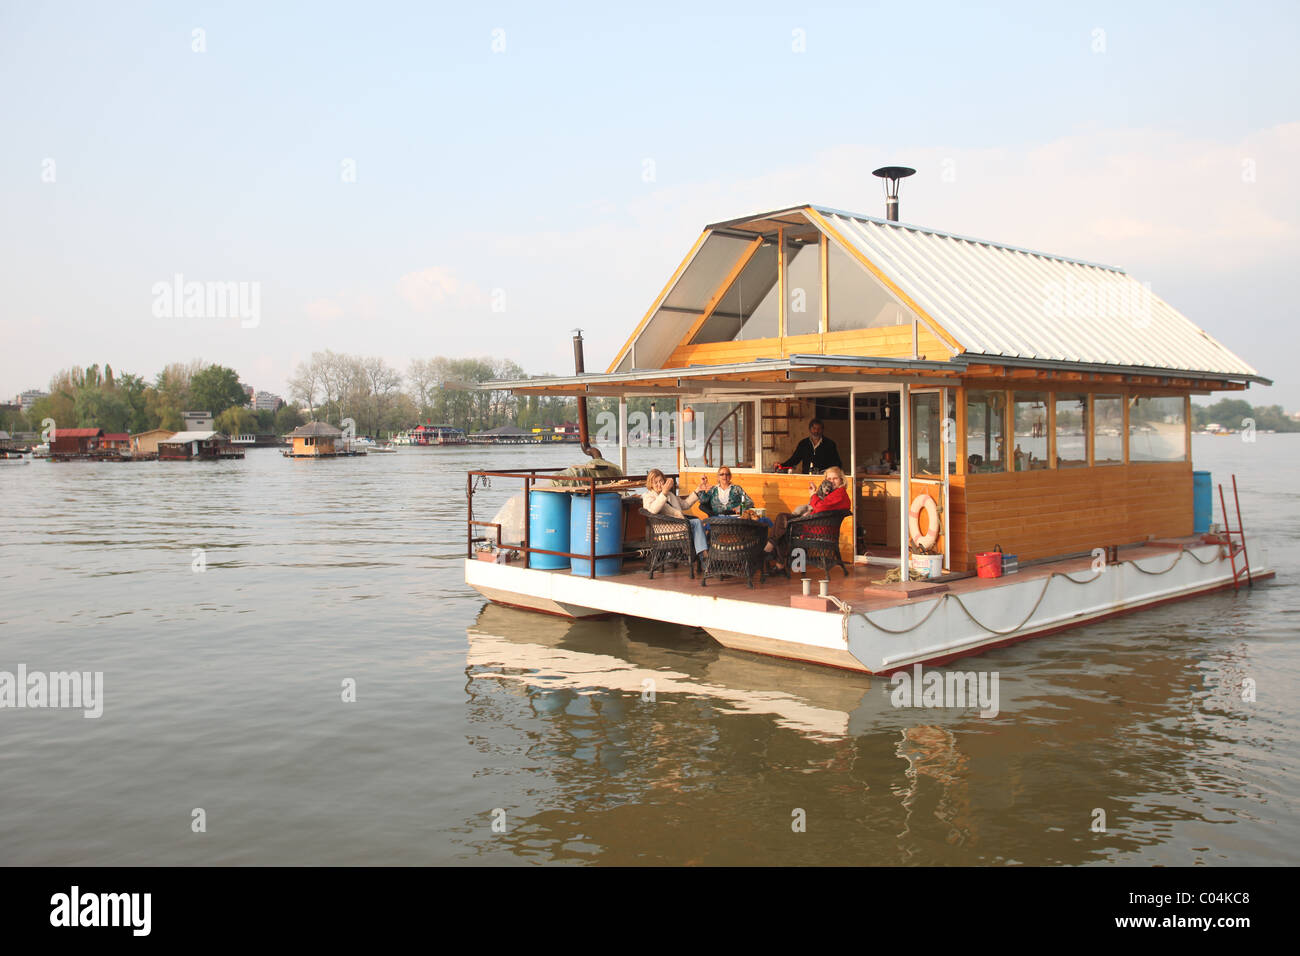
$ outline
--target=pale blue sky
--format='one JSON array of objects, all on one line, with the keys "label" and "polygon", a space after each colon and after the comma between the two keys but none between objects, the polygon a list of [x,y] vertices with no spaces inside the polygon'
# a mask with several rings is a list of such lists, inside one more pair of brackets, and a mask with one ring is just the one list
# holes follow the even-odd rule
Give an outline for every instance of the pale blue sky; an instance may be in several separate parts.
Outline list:
[{"label": "pale blue sky", "polygon": [[[151,376],[166,362],[199,357],[234,366],[251,385],[280,392],[295,363],[317,348],[382,355],[402,368],[410,357],[505,353],[533,372],[569,370],[568,330],[587,328],[590,367],[604,367],[706,222],[807,201],[879,215],[883,206],[872,166],[897,161],[920,170],[903,188],[903,220],[1123,266],[1279,384],[1248,397],[1300,409],[1297,377],[1300,226],[1299,8],[1297,4],[972,4],[798,6],[787,4],[517,5],[226,3],[3,3],[0,7],[0,336],[0,396],[43,385],[58,368],[99,362]],[[192,280],[260,282],[261,323],[154,317],[151,287],[179,273]],[[506,312],[488,309],[492,289],[505,290]],[[343,161],[356,161],[356,182],[342,182]],[[206,52],[192,51],[194,29],[205,30]],[[493,30],[504,30],[505,51],[493,52]]]}]

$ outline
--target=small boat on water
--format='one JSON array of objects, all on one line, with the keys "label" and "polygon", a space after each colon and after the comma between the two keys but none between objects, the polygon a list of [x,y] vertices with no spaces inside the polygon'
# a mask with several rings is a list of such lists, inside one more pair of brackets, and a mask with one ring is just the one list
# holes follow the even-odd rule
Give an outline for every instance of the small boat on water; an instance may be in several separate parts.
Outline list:
[{"label": "small boat on water", "polygon": [[[677,440],[676,484],[687,492],[725,466],[766,516],[791,513],[809,501],[810,472],[842,466],[851,509],[831,513],[784,555],[795,575],[766,576],[761,553],[745,552],[720,580],[689,568],[690,539],[683,523],[674,540],[641,513],[643,475],[557,487],[553,469],[477,470],[467,475],[465,581],[492,602],[575,618],[620,614],[700,627],[725,647],[874,674],[936,664],[1128,612],[1272,578],[1266,555],[1245,543],[1234,481],[1214,502],[1210,474],[1192,470],[1190,397],[1216,391],[1238,392],[1270,381],[1121,269],[898,222],[897,182],[909,169],[878,169],[892,192],[885,220],[810,204],[709,224],[603,374],[584,372],[579,348],[575,375],[482,383],[521,396],[579,396],[581,443],[587,449],[586,395],[618,397],[617,456],[626,472],[630,397],[654,397],[659,419],[648,427]],[[518,489],[515,519],[482,520],[474,499],[489,482],[494,492]],[[711,543],[756,537],[721,525],[709,531]],[[675,550],[677,566],[650,574],[651,564]]]}]

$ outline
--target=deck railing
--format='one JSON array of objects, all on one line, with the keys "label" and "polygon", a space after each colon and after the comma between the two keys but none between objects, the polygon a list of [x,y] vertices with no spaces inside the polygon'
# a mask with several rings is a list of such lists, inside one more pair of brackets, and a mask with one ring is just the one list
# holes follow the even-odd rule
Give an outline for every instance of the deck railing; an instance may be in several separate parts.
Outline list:
[{"label": "deck railing", "polygon": [[[583,476],[559,475],[563,468],[531,468],[487,471],[479,470],[467,472],[467,559],[474,559],[474,544],[487,541],[497,548],[520,552],[525,555],[540,554],[589,561],[588,578],[596,577],[596,562],[601,559],[635,557],[639,552],[622,550],[622,527],[619,532],[620,550],[612,553],[596,554],[596,494],[602,491],[616,492],[644,486],[647,475],[630,475],[615,479]],[[589,497],[589,553],[559,551],[532,547],[530,495],[535,485],[543,482],[549,489],[566,490],[578,496],[585,495]],[[476,520],[474,516],[474,496],[478,479],[494,479],[522,480],[524,521],[522,544],[502,542],[500,523]],[[475,528],[494,528],[494,540],[484,535],[475,535]],[[561,478],[565,485],[554,485],[553,480]],[[677,479],[676,473],[665,476]]]}]

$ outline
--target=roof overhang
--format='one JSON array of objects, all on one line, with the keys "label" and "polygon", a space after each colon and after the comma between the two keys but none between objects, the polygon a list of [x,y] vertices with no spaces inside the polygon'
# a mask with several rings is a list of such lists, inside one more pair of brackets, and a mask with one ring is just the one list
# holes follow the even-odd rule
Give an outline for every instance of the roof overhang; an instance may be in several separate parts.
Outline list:
[{"label": "roof overhang", "polygon": [[600,397],[750,394],[793,394],[864,385],[888,385],[937,386],[958,384],[963,376],[979,375],[987,368],[1076,373],[1091,377],[1103,375],[1146,380],[1138,384],[1208,389],[1216,382],[1272,384],[1270,380],[1259,376],[1200,371],[1044,360],[997,355],[963,353],[948,360],[891,359],[868,356],[796,354],[776,359],[762,359],[737,363],[599,373],[482,382],[467,386],[475,390],[510,391],[519,394],[539,394]]},{"label": "roof overhang", "polygon": [[858,356],[792,355],[785,358],[716,365],[636,370],[618,373],[600,373],[477,383],[474,387],[479,390],[507,390],[521,394],[609,396],[636,396],[764,393],[769,392],[785,394],[870,383],[950,384],[965,371],[962,363],[947,361],[903,360]]}]

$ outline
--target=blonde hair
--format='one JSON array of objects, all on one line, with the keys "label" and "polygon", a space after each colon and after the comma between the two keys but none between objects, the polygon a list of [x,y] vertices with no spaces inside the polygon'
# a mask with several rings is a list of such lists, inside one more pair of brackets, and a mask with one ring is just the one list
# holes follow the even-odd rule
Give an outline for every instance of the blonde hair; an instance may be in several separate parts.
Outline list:
[{"label": "blonde hair", "polygon": [[843,469],[837,466],[831,466],[824,470],[824,475],[828,477],[838,476],[841,481],[845,481],[847,484],[847,479],[843,470]]},{"label": "blonde hair", "polygon": [[646,485],[653,491],[655,486],[667,479],[663,472],[657,468],[652,468],[646,472]]}]

